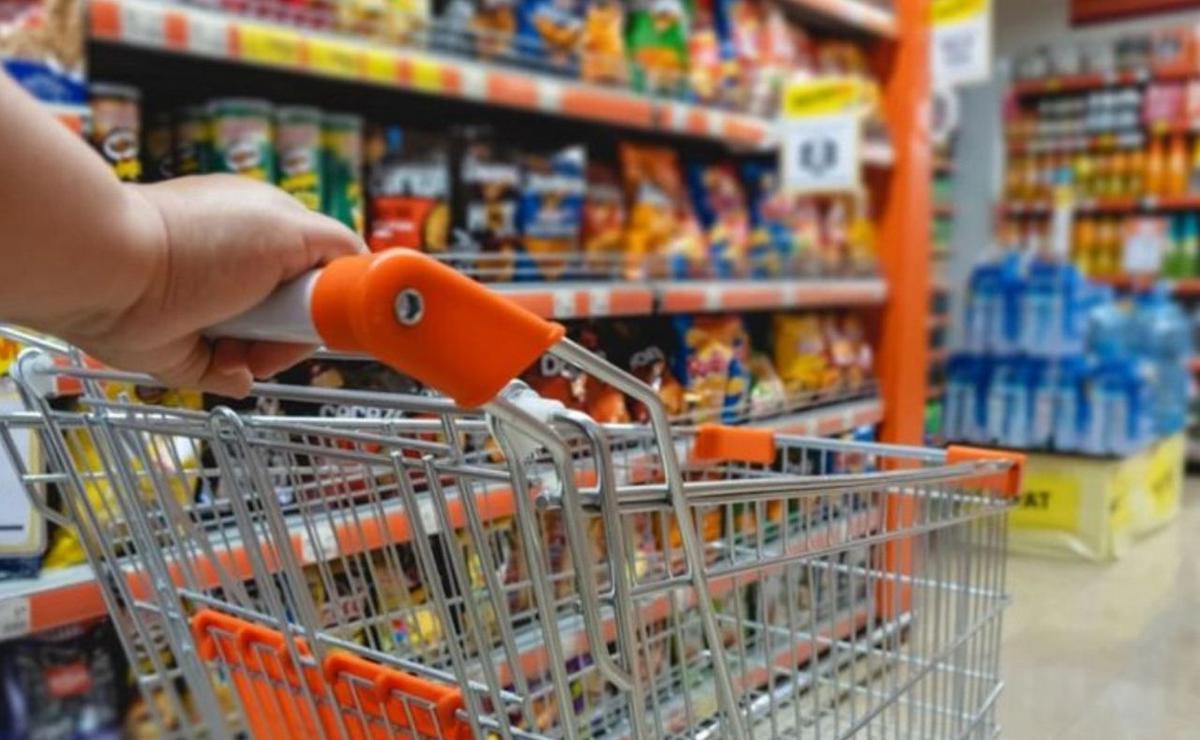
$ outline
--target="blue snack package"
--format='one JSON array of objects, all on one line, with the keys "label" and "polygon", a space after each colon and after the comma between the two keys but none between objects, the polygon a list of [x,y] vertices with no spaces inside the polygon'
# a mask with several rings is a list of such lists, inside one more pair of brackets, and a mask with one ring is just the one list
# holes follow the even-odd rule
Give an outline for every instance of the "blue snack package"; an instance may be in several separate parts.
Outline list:
[{"label": "blue snack package", "polygon": [[583,30],[584,4],[581,0],[520,0],[517,9],[517,29],[515,43],[519,57],[541,67],[572,74],[578,65],[578,49]]},{"label": "blue snack package", "polygon": [[518,261],[517,278],[554,280],[562,277],[567,267],[565,259],[555,257],[579,251],[583,220],[586,183],[586,150],[581,144],[562,149],[550,156],[532,155],[525,158],[517,210],[517,228],[522,240],[523,252]]},{"label": "blue snack package", "polygon": [[749,161],[742,164],[742,173],[747,200],[750,230],[747,247],[747,256],[752,277],[776,276],[788,273],[801,257],[802,248],[797,231],[793,227],[787,198],[780,192],[777,163]]},{"label": "blue snack package", "polygon": [[750,223],[745,196],[733,165],[729,163],[706,164],[690,163],[687,169],[689,191],[695,212],[706,234],[711,262],[716,277],[726,278],[746,275],[747,252],[750,240]]}]

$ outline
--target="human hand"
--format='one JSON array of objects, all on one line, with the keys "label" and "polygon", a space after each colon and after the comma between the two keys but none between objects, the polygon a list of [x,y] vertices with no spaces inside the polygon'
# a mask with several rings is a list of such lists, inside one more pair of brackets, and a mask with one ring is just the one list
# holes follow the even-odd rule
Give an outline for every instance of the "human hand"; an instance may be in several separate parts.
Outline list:
[{"label": "human hand", "polygon": [[207,340],[201,331],[242,313],[260,303],[280,285],[336,257],[365,250],[361,240],[341,223],[310,211],[282,191],[261,183],[228,174],[181,178],[153,185],[125,186],[130,204],[121,230],[131,269],[115,269],[116,285],[108,302],[76,315],[51,331],[112,367],[149,373],[169,386],[192,387],[237,398],[248,394],[253,378],[265,378],[299,361],[314,348],[308,346],[232,339]]}]

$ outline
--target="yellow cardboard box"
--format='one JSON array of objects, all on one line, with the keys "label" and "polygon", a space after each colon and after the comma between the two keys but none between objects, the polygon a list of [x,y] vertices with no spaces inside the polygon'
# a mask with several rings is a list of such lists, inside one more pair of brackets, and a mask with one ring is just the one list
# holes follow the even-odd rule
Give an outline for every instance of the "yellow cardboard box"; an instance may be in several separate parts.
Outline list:
[{"label": "yellow cardboard box", "polygon": [[1098,561],[1115,559],[1121,555],[1135,537],[1148,533],[1170,521],[1177,515],[1183,484],[1185,441],[1182,433],[1156,443],[1146,450],[1128,458],[1108,460],[1067,455],[1029,454],[1020,500],[1010,516],[1010,545],[1014,552],[1055,555],[1074,555]]}]

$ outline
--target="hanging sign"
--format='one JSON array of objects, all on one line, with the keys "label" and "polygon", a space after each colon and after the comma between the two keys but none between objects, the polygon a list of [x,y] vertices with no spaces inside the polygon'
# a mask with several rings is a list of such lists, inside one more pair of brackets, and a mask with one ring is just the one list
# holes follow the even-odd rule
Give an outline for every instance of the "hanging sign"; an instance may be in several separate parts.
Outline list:
[{"label": "hanging sign", "polygon": [[782,103],[780,165],[782,187],[792,193],[851,191],[859,189],[861,173],[862,118],[865,92],[861,82],[854,78],[833,77],[792,81],[785,87]]},{"label": "hanging sign", "polygon": [[992,15],[991,0],[931,0],[931,10],[933,31],[931,57],[934,87],[949,87],[983,82],[990,78],[992,61]]}]

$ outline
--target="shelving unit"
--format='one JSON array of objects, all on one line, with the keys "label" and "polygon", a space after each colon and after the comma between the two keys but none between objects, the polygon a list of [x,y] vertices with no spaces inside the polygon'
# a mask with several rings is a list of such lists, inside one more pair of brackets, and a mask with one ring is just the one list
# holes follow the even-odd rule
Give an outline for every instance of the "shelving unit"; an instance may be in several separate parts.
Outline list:
[{"label": "shelving unit", "polygon": [[[913,342],[930,327],[926,300],[915,300],[928,295],[930,187],[921,111],[929,93],[925,5],[914,0],[898,0],[895,13],[855,0],[787,0],[798,15],[867,39],[889,51],[885,83],[885,111],[892,139],[904,146],[866,142],[861,164],[876,171],[870,185],[882,191],[879,228],[883,274],[879,277],[706,281],[609,281],[492,284],[494,288],[544,317],[557,319],[704,312],[850,307],[882,308],[879,397],[853,399],[754,422],[784,433],[825,436],[881,424],[883,441],[915,445],[921,441],[921,413],[926,397],[926,342]],[[239,17],[190,5],[167,4],[153,0],[89,0],[88,27],[92,41],[106,46],[269,69],[297,77],[377,87],[383,94],[414,95],[526,112],[552,120],[566,119],[727,146],[737,152],[767,152],[779,142],[773,120],[444,55],[422,49],[389,46]],[[105,605],[89,565],[46,572],[37,580],[0,582],[0,638],[13,638],[104,615]],[[318,543],[297,532],[292,544],[306,563],[335,541],[354,541],[345,531],[320,533]],[[512,493],[498,489],[487,494],[487,510],[500,517],[512,512]],[[396,535],[408,531],[401,511],[389,520]],[[811,532],[805,546],[818,548],[827,530]],[[63,111],[64,119],[78,121],[78,111]]]}]

